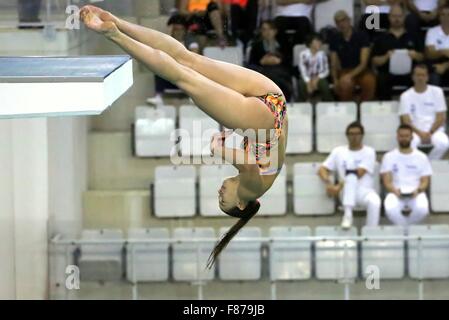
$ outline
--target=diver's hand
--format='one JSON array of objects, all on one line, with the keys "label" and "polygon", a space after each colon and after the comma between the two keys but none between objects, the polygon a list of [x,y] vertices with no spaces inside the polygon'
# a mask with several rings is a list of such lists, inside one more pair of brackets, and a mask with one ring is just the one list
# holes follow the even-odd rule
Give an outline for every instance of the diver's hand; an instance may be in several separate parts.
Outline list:
[{"label": "diver's hand", "polygon": [[[109,38],[111,38],[121,33],[114,21],[108,20],[104,20],[100,17],[102,16],[106,19],[108,19],[108,16],[102,14],[90,9],[94,6],[86,6],[81,9],[80,14],[81,21],[90,29],[97,32],[102,34]],[[100,9],[95,7],[93,8]]]},{"label": "diver's hand", "polygon": [[119,22],[119,18],[118,18],[110,12],[102,9],[98,7],[91,5],[87,5],[82,7],[81,12],[83,9],[87,9],[95,15],[99,17],[102,21],[107,22],[105,21],[110,21],[116,24],[120,23]]},{"label": "diver's hand", "polygon": [[211,156],[215,155],[215,153],[217,150],[221,150],[224,146],[225,140],[228,136],[232,134],[234,132],[231,130],[227,130],[222,132],[217,133],[212,136],[210,146],[211,152]]}]

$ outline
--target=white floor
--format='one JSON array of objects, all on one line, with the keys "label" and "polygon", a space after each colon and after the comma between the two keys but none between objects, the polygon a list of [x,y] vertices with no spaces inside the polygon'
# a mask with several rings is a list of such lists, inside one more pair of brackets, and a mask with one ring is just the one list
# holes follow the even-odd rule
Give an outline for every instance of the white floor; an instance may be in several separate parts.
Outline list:
[{"label": "white floor", "polygon": [[[203,287],[203,296],[205,300],[271,300],[271,287],[270,281],[242,282],[230,282],[214,281]],[[277,300],[307,300],[311,299],[326,300],[341,300],[345,299],[344,285],[335,282],[310,280],[311,281],[277,283]],[[373,300],[380,299],[417,300],[419,296],[418,282],[408,279],[380,282],[380,290],[368,290],[363,280],[349,286],[349,298],[356,300]],[[169,282],[165,283],[139,284],[137,289],[138,299],[151,300],[155,299],[170,300],[177,300],[181,299],[194,300],[198,299],[198,287],[187,283],[178,283]],[[79,290],[68,292],[67,299],[133,299],[133,286],[129,283],[123,282],[102,284],[82,282]],[[449,299],[449,280],[423,281],[423,296],[425,300],[442,299]],[[64,293],[51,297],[55,299],[65,299]]]}]

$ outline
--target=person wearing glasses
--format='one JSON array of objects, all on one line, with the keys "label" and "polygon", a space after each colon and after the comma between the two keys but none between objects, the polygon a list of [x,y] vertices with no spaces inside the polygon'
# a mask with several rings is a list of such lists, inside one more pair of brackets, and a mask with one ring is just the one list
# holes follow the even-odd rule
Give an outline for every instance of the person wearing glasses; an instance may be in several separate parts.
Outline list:
[{"label": "person wearing glasses", "polygon": [[[345,229],[349,229],[352,225],[353,221],[353,211],[355,207],[363,207],[367,209],[367,215],[366,226],[377,226],[379,222],[381,204],[381,200],[374,187],[374,174],[376,162],[376,153],[373,148],[363,144],[364,128],[359,122],[353,122],[346,128],[346,134],[348,141],[348,145],[336,147],[324,162],[320,168],[318,173],[321,179],[325,184],[328,196],[336,198],[340,198],[344,208],[344,214],[341,226]],[[335,172],[337,173],[337,183],[334,183],[330,176]]]}]

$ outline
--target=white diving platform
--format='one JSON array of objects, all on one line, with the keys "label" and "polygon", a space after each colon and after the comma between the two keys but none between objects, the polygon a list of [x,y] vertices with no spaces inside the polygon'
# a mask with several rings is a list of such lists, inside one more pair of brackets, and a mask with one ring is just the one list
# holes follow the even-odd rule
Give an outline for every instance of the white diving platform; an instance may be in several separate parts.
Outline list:
[{"label": "white diving platform", "polygon": [[126,55],[118,56],[94,56],[72,57],[0,57],[0,118],[16,118],[62,116],[87,115],[98,115],[110,106],[133,85],[133,69],[131,57]]}]

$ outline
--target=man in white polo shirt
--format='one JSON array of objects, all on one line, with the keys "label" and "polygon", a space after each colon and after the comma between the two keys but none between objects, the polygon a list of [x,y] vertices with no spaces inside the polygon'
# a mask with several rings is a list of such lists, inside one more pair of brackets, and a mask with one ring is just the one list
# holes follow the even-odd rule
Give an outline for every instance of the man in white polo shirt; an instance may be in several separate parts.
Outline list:
[{"label": "man in white polo shirt", "polygon": [[400,100],[400,113],[402,123],[410,125],[414,132],[413,137],[412,146],[416,148],[420,145],[432,145],[433,148],[429,154],[429,159],[442,159],[449,147],[449,139],[445,132],[446,114],[447,107],[443,90],[439,87],[427,84],[429,78],[427,66],[423,65],[418,65],[414,68],[413,75],[414,86],[402,94]]},{"label": "man in white polo shirt", "polygon": [[405,4],[406,4],[410,12],[408,16],[406,21],[407,31],[413,34],[421,34],[422,29],[420,28],[427,27],[432,27],[438,24],[438,6],[444,4],[445,0],[405,0]]},{"label": "man in white polo shirt", "polygon": [[421,221],[429,214],[429,203],[425,192],[428,188],[432,171],[431,165],[425,154],[418,150],[411,147],[412,133],[412,129],[409,125],[402,124],[397,131],[398,148],[385,154],[380,170],[383,182],[388,194],[384,202],[385,211],[388,218],[394,224],[406,227]]},{"label": "man in white polo shirt", "polygon": [[[327,194],[331,197],[341,197],[344,208],[344,216],[342,222],[342,228],[346,229],[351,227],[353,220],[353,209],[357,206],[364,206],[367,210],[367,216],[366,225],[371,226],[376,226],[379,222],[381,200],[374,187],[374,174],[376,162],[376,154],[373,148],[363,145],[364,128],[360,123],[354,122],[349,125],[346,130],[348,145],[338,147],[334,149],[319,169],[319,176],[326,185]],[[338,179],[338,183],[334,184],[330,178],[331,172],[337,172]]]},{"label": "man in white polo shirt", "polygon": [[439,10],[439,17],[440,25],[437,26],[428,30],[426,37],[426,57],[432,64],[433,70],[430,83],[435,85],[444,86],[449,85],[449,4],[444,4]]}]

